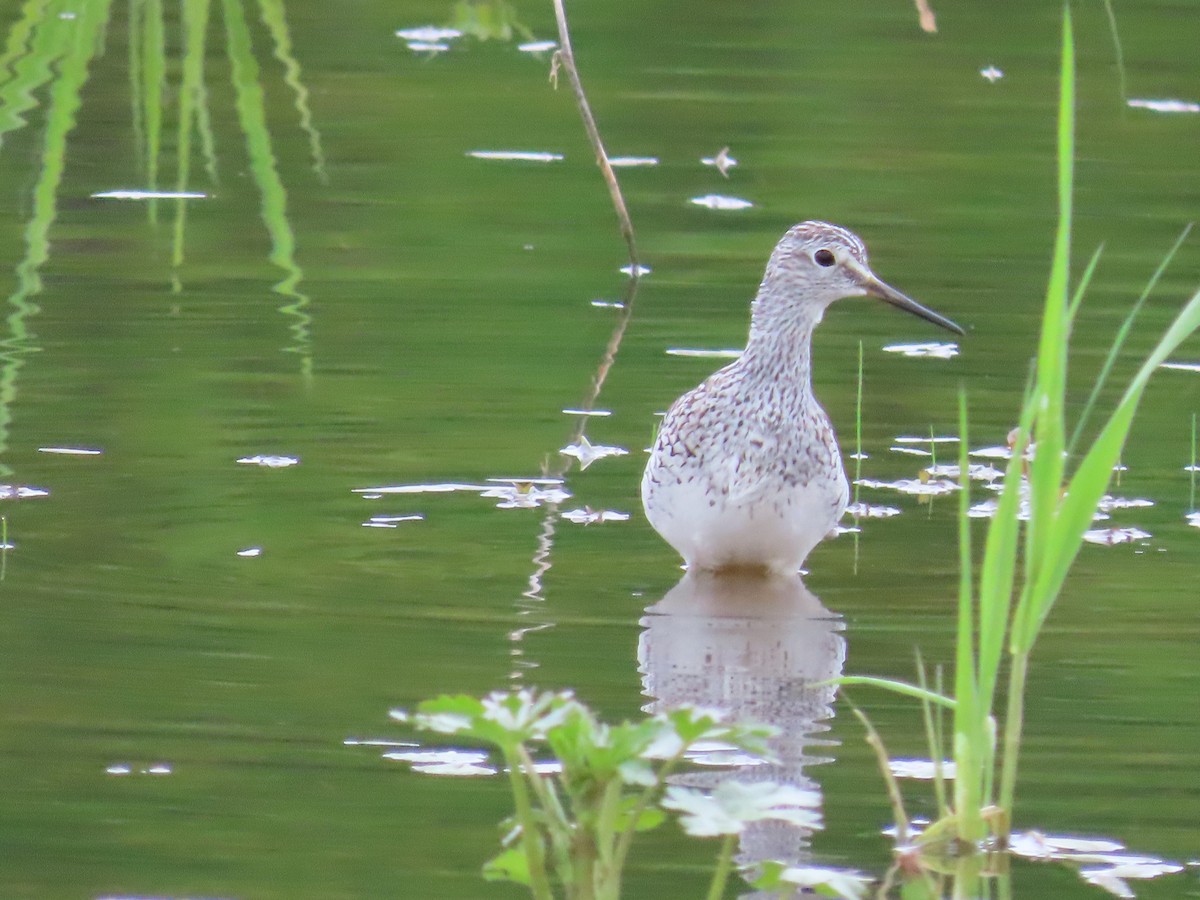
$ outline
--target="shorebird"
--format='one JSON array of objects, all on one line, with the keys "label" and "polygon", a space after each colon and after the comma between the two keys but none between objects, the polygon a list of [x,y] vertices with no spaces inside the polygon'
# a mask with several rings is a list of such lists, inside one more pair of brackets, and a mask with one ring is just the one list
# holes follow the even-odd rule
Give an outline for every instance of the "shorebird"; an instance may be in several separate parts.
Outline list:
[{"label": "shorebird", "polygon": [[827,415],[814,397],[811,382],[811,337],[828,306],[842,298],[872,296],[960,335],[963,328],[881,281],[869,268],[864,242],[846,228],[810,220],[790,228],[774,248],[753,304],[748,342],[742,356],[675,401],[661,423],[641,484],[643,504],[649,522],[681,555],[690,570],[763,569],[779,573],[795,573],[818,542],[833,533],[848,504],[849,490],[835,433]]}]

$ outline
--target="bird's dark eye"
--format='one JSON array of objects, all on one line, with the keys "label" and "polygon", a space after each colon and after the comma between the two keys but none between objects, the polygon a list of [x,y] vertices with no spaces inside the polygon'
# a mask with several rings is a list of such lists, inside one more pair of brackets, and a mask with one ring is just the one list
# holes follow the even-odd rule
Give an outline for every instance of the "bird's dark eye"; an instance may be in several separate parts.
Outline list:
[{"label": "bird's dark eye", "polygon": [[815,262],[822,267],[830,267],[836,262],[834,253],[827,249],[820,249],[815,252],[813,257]]}]

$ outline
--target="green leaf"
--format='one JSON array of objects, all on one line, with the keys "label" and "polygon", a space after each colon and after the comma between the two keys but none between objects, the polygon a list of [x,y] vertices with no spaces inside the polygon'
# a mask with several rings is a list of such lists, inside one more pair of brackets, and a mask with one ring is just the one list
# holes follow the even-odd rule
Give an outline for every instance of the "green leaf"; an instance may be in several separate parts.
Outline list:
[{"label": "green leaf", "polygon": [[483,878],[488,881],[505,881],[512,882],[526,886],[530,886],[530,872],[527,858],[523,849],[511,848],[502,852],[484,864],[482,870]]},{"label": "green leaf", "polygon": [[624,832],[632,823],[635,831],[648,831],[658,827],[666,820],[666,814],[662,809],[652,806],[647,806],[640,811],[635,822],[633,820],[633,815],[639,804],[639,798],[635,796],[630,796],[622,799],[618,816],[616,830]]}]

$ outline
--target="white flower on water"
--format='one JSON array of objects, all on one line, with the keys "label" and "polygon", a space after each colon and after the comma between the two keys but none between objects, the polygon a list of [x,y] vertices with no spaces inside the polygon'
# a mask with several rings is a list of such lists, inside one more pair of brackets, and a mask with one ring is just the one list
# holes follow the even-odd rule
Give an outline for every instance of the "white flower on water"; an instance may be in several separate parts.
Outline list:
[{"label": "white flower on water", "polygon": [[695,836],[715,836],[741,833],[750,822],[765,820],[781,820],[803,828],[818,829],[821,824],[820,814],[814,808],[819,801],[813,792],[802,790],[794,786],[763,782],[748,783],[731,780],[721,783],[710,793],[676,785],[668,788],[662,803],[663,807],[681,812],[681,823],[686,832]]}]

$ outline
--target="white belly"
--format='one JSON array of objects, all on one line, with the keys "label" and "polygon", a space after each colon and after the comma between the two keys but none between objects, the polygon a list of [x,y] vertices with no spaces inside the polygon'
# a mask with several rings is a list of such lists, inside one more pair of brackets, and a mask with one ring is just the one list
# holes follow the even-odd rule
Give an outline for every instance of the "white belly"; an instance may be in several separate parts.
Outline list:
[{"label": "white belly", "polygon": [[730,500],[706,487],[702,480],[685,478],[680,481],[660,471],[655,478],[649,468],[642,484],[644,508],[653,527],[679,552],[691,569],[706,570],[742,567],[762,567],[785,574],[797,571],[815,545],[834,531],[847,505],[848,489],[840,466],[823,478],[815,478],[806,485],[767,485],[754,497]]}]

